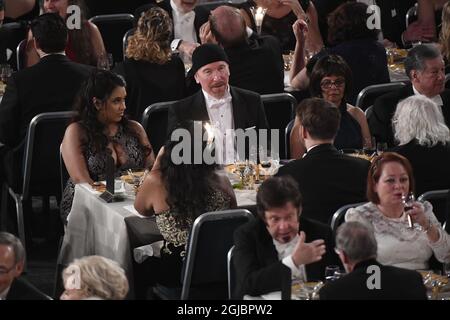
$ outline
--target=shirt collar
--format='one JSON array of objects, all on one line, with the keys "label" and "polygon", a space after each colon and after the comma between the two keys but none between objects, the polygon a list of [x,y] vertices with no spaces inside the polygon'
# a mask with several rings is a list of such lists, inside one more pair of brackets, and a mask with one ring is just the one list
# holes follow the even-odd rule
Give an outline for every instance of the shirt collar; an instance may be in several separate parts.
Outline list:
[{"label": "shirt collar", "polygon": [[[442,97],[438,94],[433,97],[429,98],[431,100],[437,104],[439,106],[443,106],[443,102]],[[419,95],[426,96],[418,92],[418,90],[412,84],[414,94],[417,95]]]},{"label": "shirt collar", "polygon": [[66,56],[65,52],[63,50],[62,52],[50,53],[46,53],[44,54],[40,57],[41,59],[48,56],[53,55],[59,55]]},{"label": "shirt collar", "polygon": [[287,256],[291,254],[296,245],[298,241],[299,235],[297,234],[292,240],[287,243],[282,243],[274,239],[273,238],[273,243],[279,255],[279,258],[282,259]]},{"label": "shirt collar", "polygon": [[0,293],[0,300],[6,300],[6,298],[9,292],[10,288],[11,287],[7,287],[4,291]]},{"label": "shirt collar", "polygon": [[187,19],[195,16],[195,12],[192,10],[188,12],[184,12],[179,9],[173,0],[170,0],[170,4],[174,15],[181,19]]},{"label": "shirt collar", "polygon": [[228,86],[225,94],[223,98],[217,99],[211,96],[205,91],[202,89],[203,94],[205,98],[205,102],[208,109],[213,108],[219,107],[227,103],[231,102],[232,98],[231,94],[230,93],[230,87]]}]

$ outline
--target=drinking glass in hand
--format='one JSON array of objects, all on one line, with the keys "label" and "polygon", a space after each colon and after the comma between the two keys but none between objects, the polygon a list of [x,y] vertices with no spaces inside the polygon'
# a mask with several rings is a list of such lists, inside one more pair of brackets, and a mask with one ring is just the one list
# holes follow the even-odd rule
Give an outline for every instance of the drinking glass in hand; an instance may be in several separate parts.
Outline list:
[{"label": "drinking glass in hand", "polygon": [[414,225],[412,219],[408,213],[408,211],[409,211],[413,209],[413,205],[415,201],[415,197],[413,193],[411,192],[410,192],[407,194],[402,196],[402,201],[404,205],[404,211],[407,215],[408,223],[408,227],[411,229],[415,228],[414,227]]},{"label": "drinking glass in hand", "polygon": [[103,53],[102,55],[98,57],[97,64],[97,68],[99,69],[106,70],[110,70],[113,66],[114,62],[113,55],[110,53]]}]

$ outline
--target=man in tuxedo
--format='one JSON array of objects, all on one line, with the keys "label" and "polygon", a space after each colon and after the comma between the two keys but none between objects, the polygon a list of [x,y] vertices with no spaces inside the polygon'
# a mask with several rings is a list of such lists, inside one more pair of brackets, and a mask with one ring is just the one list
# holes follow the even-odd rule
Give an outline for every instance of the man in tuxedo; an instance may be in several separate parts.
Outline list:
[{"label": "man in tuxedo", "polygon": [[297,115],[300,120],[299,134],[303,137],[307,152],[302,159],[295,160],[280,168],[277,174],[279,176],[290,175],[298,182],[300,191],[304,197],[303,210],[303,216],[326,224],[330,223],[333,213],[343,205],[366,201],[366,181],[370,162],[363,159],[357,158],[342,154],[333,146],[333,141],[338,129],[340,121],[340,111],[330,103],[318,98],[303,100],[297,108]]},{"label": "man in tuxedo", "polygon": [[13,235],[5,232],[0,232],[0,300],[45,300],[50,299],[25,280],[19,277],[23,270],[25,258],[25,251],[19,239]]},{"label": "man in tuxedo", "polygon": [[217,43],[223,47],[230,61],[230,84],[234,86],[263,94],[279,93],[284,92],[284,64],[280,45],[277,39],[272,36],[261,36],[255,33],[248,37],[245,21],[239,11],[239,10],[230,6],[221,6],[211,11],[209,21],[201,30],[202,43],[208,42]]},{"label": "man in tuxedo", "polygon": [[13,74],[7,83],[6,90],[0,105],[0,143],[4,145],[2,154],[5,154],[5,173],[9,174],[11,179],[18,174],[17,170],[22,163],[23,143],[28,126],[33,117],[44,112],[64,111],[71,110],[74,99],[82,83],[89,75],[91,67],[71,62],[65,55],[64,51],[67,41],[67,28],[62,18],[52,12],[40,16],[31,23],[31,28],[34,45],[41,59],[37,64]]},{"label": "man in tuxedo", "polygon": [[319,295],[321,300],[392,300],[396,299],[403,300],[427,300],[426,290],[421,275],[415,271],[389,266],[382,265],[376,260],[377,254],[377,243],[374,235],[373,230],[359,222],[348,222],[343,224],[338,228],[336,238],[336,250],[348,274],[341,278],[331,282],[326,283],[324,287],[320,290]]},{"label": "man in tuxedo", "polygon": [[258,296],[282,289],[283,274],[286,268],[290,269],[292,278],[305,281],[323,279],[325,266],[329,264],[335,264],[338,260],[332,250],[334,246],[330,228],[326,226],[303,217],[302,213],[302,197],[295,181],[289,177],[273,177],[264,181],[257,193],[257,218],[237,229],[234,235],[234,254],[233,259],[236,276],[236,287],[232,298],[241,299],[245,295]]},{"label": "man in tuxedo", "polygon": [[412,95],[424,95],[432,100],[440,106],[447,126],[450,126],[450,90],[445,89],[445,75],[444,71],[445,65],[441,54],[438,48],[433,45],[427,45],[423,44],[415,47],[409,51],[404,63],[406,73],[412,83],[405,87],[377,98],[374,104],[372,113],[368,119],[370,130],[378,142],[387,142],[389,147],[395,146],[394,136],[392,126],[392,118],[395,112],[398,102]]},{"label": "man in tuxedo", "polygon": [[[161,2],[156,4],[156,5],[165,10],[169,15],[173,23],[173,39],[171,43],[171,47],[172,51],[178,50],[182,55],[182,59],[190,59],[194,50],[198,46],[200,41],[199,32],[200,28],[208,19],[209,11],[201,6],[197,7],[197,0],[164,0]],[[136,9],[135,16],[138,20],[141,14],[141,13],[147,10],[155,4],[147,4]]]},{"label": "man in tuxedo", "polygon": [[192,69],[196,82],[200,84],[202,90],[191,96],[179,101],[169,108],[168,122],[169,134],[184,120],[209,121],[221,138],[216,141],[216,151],[221,154],[222,160],[226,163],[234,162],[235,157],[234,138],[235,140],[234,130],[241,129],[247,132],[254,130],[258,135],[259,129],[268,129],[268,126],[261,99],[259,94],[229,85],[229,61],[227,55],[221,47],[215,44],[205,44],[200,46],[194,51],[192,59],[193,63]]}]

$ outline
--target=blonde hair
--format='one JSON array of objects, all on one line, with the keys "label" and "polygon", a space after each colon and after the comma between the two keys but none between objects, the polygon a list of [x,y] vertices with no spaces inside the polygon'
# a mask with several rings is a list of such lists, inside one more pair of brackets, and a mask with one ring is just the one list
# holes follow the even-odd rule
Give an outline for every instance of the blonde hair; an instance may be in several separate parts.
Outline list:
[{"label": "blonde hair", "polygon": [[[68,281],[74,281],[74,284],[79,284],[79,288],[82,292],[85,298],[96,297],[109,300],[120,300],[124,299],[128,292],[129,286],[127,278],[124,271],[117,262],[101,256],[87,256],[80,259],[75,259],[62,273],[64,284]],[[80,279],[74,279],[77,275]]]},{"label": "blonde hair", "polygon": [[163,9],[157,7],[153,7],[147,11],[142,13],[135,32],[129,39],[126,51],[126,57],[130,59],[147,61],[153,63],[164,64],[171,59],[171,51],[169,42],[172,34],[172,25],[170,17]]},{"label": "blonde hair", "polygon": [[393,119],[393,126],[396,139],[400,145],[406,144],[415,139],[418,141],[419,145],[431,147],[439,143],[445,144],[450,142],[450,133],[449,129],[445,124],[444,118],[440,109],[437,104],[425,96],[414,95],[405,99],[398,103]]},{"label": "blonde hair", "polygon": [[442,12],[442,20],[441,29],[439,37],[439,41],[441,45],[442,51],[443,56],[448,60],[450,61],[450,1],[449,1],[444,4]]}]

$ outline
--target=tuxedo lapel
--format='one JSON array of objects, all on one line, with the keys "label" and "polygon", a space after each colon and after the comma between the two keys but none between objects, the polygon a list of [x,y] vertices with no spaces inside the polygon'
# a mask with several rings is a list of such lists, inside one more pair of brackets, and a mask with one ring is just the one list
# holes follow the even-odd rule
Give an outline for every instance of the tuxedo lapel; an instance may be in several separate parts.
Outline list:
[{"label": "tuxedo lapel", "polygon": [[233,120],[234,118],[234,128],[236,129],[240,128],[245,129],[247,128],[245,120],[246,119],[245,112],[246,110],[244,102],[239,94],[234,88],[230,86],[230,91],[232,98]]},{"label": "tuxedo lapel", "polygon": [[205,121],[210,121],[209,116],[206,108],[206,104],[204,96],[202,91],[201,90],[197,92],[193,98],[193,100],[191,106],[191,115],[192,115],[191,119]]}]

